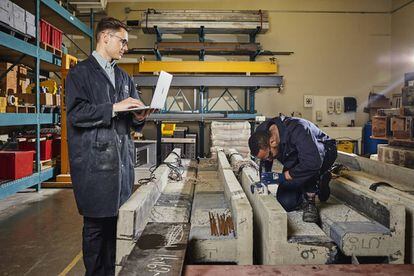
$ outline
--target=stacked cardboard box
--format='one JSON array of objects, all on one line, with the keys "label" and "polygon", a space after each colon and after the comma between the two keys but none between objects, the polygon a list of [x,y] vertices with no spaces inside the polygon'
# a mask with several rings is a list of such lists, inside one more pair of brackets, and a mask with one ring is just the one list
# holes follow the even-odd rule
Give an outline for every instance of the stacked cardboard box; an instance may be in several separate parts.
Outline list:
[{"label": "stacked cardboard box", "polygon": [[5,113],[6,111],[7,101],[6,97],[1,97],[0,95],[0,113]]},{"label": "stacked cardboard box", "polygon": [[18,68],[17,79],[17,92],[20,93],[26,93],[26,89],[29,84],[30,84],[30,80],[28,77],[27,72],[28,72],[26,67],[22,65],[21,64]]},{"label": "stacked cardboard box", "polygon": [[[16,93],[17,91],[17,73],[18,69],[15,65],[7,74],[4,78],[0,80],[0,94],[1,96],[5,96],[7,94]],[[12,63],[0,62],[0,75],[4,73],[8,68],[12,66]]]},{"label": "stacked cardboard box", "polygon": [[7,25],[12,25],[12,11],[13,7],[11,2],[8,0],[0,0],[0,22],[1,22]]},{"label": "stacked cardboard box", "polygon": [[12,5],[13,7],[12,13],[12,17],[13,23],[11,24],[10,25],[15,29],[23,33],[26,33],[26,25],[25,18],[26,20],[25,10],[19,6],[13,3]]},{"label": "stacked cardboard box", "polygon": [[25,19],[26,29],[25,33],[33,37],[37,36],[36,35],[35,18],[35,16],[29,12],[27,11],[25,11]]}]

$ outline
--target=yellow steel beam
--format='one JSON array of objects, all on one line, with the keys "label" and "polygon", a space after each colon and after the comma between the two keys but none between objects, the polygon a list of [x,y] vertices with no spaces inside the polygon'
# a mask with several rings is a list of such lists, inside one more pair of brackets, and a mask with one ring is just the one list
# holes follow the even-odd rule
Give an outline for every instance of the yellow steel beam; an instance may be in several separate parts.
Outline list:
[{"label": "yellow steel beam", "polygon": [[278,70],[277,63],[272,61],[266,62],[235,61],[228,61],[224,62],[218,61],[144,61],[137,64],[120,64],[120,66],[126,70],[130,74],[149,73],[153,73],[161,71],[165,71],[171,73],[213,73],[217,74],[224,73],[240,73],[244,74],[248,73],[257,74],[275,74]]},{"label": "yellow steel beam", "polygon": [[127,72],[130,76],[137,74],[139,72],[137,71],[138,65],[135,63],[118,63],[117,65]]}]

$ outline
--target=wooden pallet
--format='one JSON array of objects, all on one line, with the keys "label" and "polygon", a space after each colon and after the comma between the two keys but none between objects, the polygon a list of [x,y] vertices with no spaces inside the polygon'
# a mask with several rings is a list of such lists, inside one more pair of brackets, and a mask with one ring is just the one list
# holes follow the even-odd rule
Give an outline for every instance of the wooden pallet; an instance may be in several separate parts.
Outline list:
[{"label": "wooden pallet", "polygon": [[34,40],[34,38],[33,37],[22,32],[8,25],[3,22],[0,22],[0,31],[4,32],[5,33],[27,42],[33,42]]},{"label": "wooden pallet", "polygon": [[59,57],[62,57],[63,53],[62,54],[62,50],[56,48],[49,44],[42,42],[40,42],[40,47],[45,50],[50,52],[55,55]]},{"label": "wooden pallet", "polygon": [[[56,159],[51,159],[47,160],[40,160],[40,169],[43,170],[49,169],[55,166],[56,164]],[[33,161],[34,165],[35,168],[35,163],[37,162]]]}]

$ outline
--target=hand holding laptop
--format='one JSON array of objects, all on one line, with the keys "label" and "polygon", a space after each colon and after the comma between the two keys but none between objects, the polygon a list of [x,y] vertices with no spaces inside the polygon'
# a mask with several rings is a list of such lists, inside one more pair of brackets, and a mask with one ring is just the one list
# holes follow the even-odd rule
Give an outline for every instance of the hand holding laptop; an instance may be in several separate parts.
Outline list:
[{"label": "hand holding laptop", "polygon": [[114,112],[134,112],[146,110],[159,110],[163,109],[166,100],[173,76],[163,71],[161,71],[159,76],[152,100],[150,106],[145,106],[138,100],[132,98],[131,97],[119,103],[123,103],[125,101],[125,103],[116,107],[114,106]]},{"label": "hand holding laptop", "polygon": [[120,102],[115,103],[113,106],[113,111],[116,112],[140,107],[145,105],[139,100],[131,97],[126,98],[128,99],[123,100]]}]

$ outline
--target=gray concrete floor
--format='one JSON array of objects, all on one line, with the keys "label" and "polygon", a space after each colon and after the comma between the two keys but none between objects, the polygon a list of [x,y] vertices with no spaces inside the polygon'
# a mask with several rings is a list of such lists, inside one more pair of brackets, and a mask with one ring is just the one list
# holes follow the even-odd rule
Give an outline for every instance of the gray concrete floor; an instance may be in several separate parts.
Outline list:
[{"label": "gray concrete floor", "polygon": [[78,214],[72,189],[42,189],[40,193],[29,191],[18,193],[0,201],[0,275],[84,275],[84,269],[81,255],[81,243],[82,217]]}]

